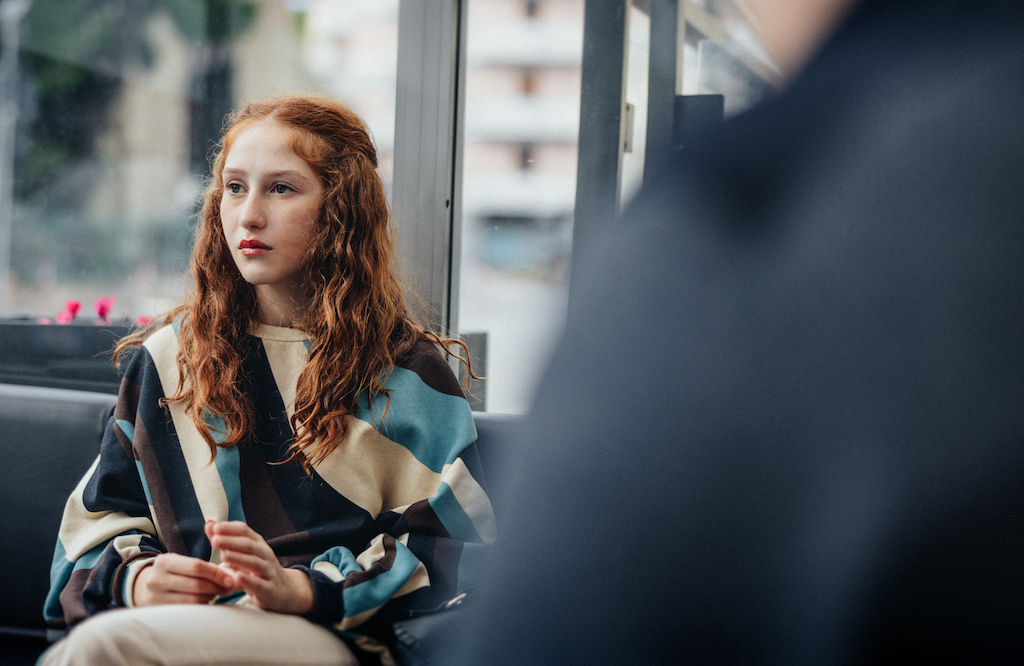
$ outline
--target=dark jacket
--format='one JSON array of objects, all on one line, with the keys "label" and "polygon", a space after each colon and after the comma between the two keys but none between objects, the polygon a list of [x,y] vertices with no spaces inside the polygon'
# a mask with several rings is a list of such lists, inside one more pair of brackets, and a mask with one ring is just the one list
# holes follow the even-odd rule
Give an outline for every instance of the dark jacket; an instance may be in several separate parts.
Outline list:
[{"label": "dark jacket", "polygon": [[565,332],[541,384],[505,488],[501,549],[468,664],[853,663],[1021,653],[1024,618],[1024,11],[1020,2],[869,0],[857,8],[786,91],[684,151],[639,197],[583,264]]}]

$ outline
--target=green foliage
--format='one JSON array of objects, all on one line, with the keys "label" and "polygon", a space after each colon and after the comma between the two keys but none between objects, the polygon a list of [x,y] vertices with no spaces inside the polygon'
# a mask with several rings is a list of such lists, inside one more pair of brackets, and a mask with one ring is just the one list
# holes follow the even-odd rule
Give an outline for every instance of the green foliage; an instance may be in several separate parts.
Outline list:
[{"label": "green foliage", "polygon": [[109,108],[120,90],[122,71],[130,64],[148,65],[152,60],[152,49],[147,40],[146,27],[149,18],[156,12],[168,12],[185,39],[201,44],[223,46],[246,31],[255,22],[258,7],[255,2],[243,0],[34,0],[26,19],[22,56],[30,80],[28,88],[34,93],[34,103],[22,104],[22,118],[30,118],[30,126],[22,135],[16,171],[15,193],[19,200],[29,200],[45,191],[46,185],[74,163],[93,155],[96,139],[108,126]]},{"label": "green foliage", "polygon": [[195,42],[206,42],[216,46],[225,44],[244,33],[255,21],[257,14],[257,5],[252,2],[241,2],[237,0],[163,0],[156,3],[173,17],[178,28],[185,37]]},{"label": "green foliage", "polygon": [[83,67],[115,73],[124,62],[136,56],[143,40],[142,28],[146,13],[137,11],[151,4],[145,0],[130,3],[126,0],[33,0],[27,19],[28,30],[24,47],[26,51],[43,55],[57,61],[76,64]]},{"label": "green foliage", "polygon": [[15,193],[19,199],[27,199],[40,192],[61,173],[76,162],[86,159],[93,153],[95,138],[107,125],[107,111],[120,88],[119,79],[95,70],[35,54],[28,54],[26,59],[38,83],[35,116],[29,130],[29,148],[21,152],[16,164]]}]

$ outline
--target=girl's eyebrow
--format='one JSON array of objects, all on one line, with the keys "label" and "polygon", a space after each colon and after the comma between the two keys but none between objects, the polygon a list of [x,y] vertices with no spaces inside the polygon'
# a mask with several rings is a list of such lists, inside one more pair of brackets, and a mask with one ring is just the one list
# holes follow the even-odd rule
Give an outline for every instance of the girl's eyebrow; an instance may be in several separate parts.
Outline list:
[{"label": "girl's eyebrow", "polygon": [[[268,172],[262,175],[269,179],[273,179],[285,177],[299,178],[305,180],[309,180],[306,176],[300,172],[295,170],[279,170]],[[221,174],[248,175],[248,171],[243,168],[233,167],[231,168],[224,168]]]}]

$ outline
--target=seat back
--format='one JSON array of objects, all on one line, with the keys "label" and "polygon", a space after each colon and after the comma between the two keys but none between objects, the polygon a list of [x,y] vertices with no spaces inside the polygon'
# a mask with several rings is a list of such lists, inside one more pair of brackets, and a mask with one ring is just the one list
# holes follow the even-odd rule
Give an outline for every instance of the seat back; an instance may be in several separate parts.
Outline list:
[{"label": "seat back", "polygon": [[41,611],[49,584],[49,571],[60,521],[67,499],[98,453],[101,435],[117,396],[103,393],[7,384],[0,384],[0,510],[0,533],[4,542],[0,549],[0,568],[4,603],[0,605],[0,633],[46,633]]}]

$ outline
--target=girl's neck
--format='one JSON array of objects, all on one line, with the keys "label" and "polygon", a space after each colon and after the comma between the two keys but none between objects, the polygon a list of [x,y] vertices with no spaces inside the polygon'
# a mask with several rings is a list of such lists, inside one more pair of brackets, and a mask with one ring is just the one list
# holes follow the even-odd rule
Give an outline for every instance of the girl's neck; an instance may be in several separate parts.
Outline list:
[{"label": "girl's neck", "polygon": [[259,284],[256,289],[258,314],[259,323],[277,327],[294,328],[302,322],[304,313],[300,300],[291,292],[285,293]]}]

